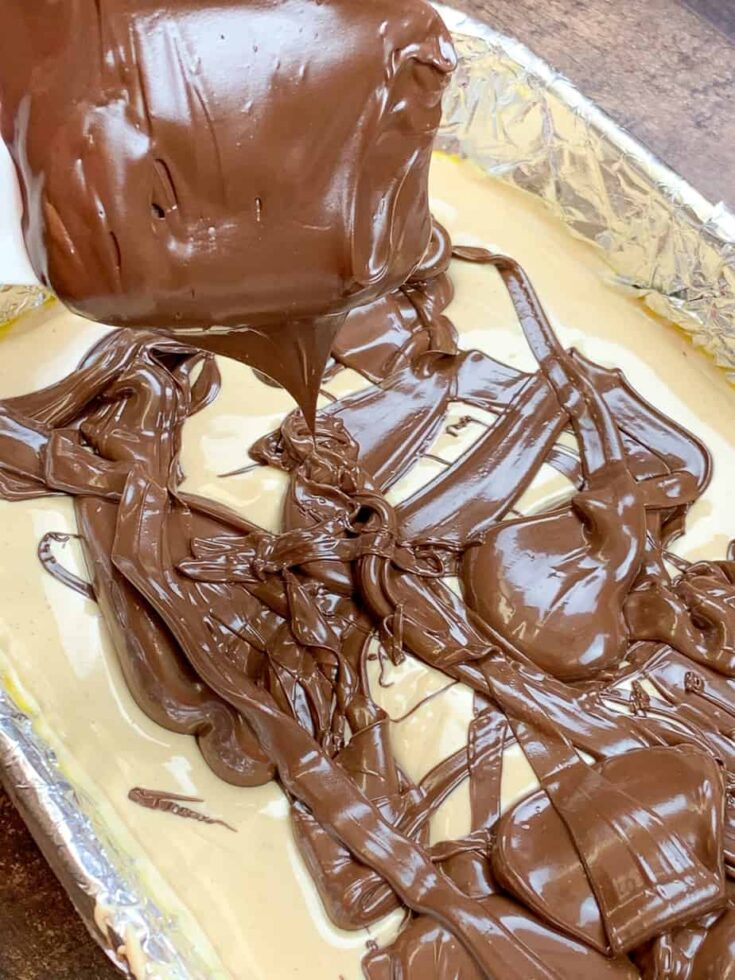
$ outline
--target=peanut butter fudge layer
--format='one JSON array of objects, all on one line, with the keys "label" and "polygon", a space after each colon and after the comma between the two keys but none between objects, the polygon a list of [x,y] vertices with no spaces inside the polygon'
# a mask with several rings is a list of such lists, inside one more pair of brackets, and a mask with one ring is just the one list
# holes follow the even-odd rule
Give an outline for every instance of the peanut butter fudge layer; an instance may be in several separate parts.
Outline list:
[{"label": "peanut butter fudge layer", "polygon": [[426,259],[404,287],[349,316],[334,345],[313,437],[287,395],[239,365],[145,333],[109,333],[54,306],[19,322],[1,340],[3,533],[15,567],[5,566],[0,610],[8,670],[33,702],[69,773],[117,833],[163,908],[177,916],[217,975],[471,977],[721,976],[730,960],[728,775],[732,768],[732,558],[727,559],[734,396],[713,366],[618,288],[599,255],[571,239],[537,204],[457,163],[438,158],[431,175],[435,234]]}]

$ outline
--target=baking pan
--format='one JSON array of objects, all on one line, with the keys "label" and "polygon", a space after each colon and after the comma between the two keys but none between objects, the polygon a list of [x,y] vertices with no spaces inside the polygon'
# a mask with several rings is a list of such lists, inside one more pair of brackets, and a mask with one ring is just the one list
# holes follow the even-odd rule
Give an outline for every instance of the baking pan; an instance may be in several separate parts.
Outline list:
[{"label": "baking pan", "polygon": [[[438,5],[455,38],[461,61],[445,100],[445,115],[437,147],[470,160],[489,174],[543,199],[574,234],[604,249],[612,274],[622,286],[636,292],[650,309],[678,325],[735,381],[735,217],[722,205],[713,205],[654,157],[563,78],[521,44],[452,9]],[[124,974],[137,977],[198,978],[208,974],[192,946],[153,902],[129,860],[82,793],[64,775],[46,739],[37,714],[16,691],[8,673],[3,671],[0,649],[0,778],[95,939]],[[49,299],[41,288],[10,283],[0,287],[0,327]]]}]

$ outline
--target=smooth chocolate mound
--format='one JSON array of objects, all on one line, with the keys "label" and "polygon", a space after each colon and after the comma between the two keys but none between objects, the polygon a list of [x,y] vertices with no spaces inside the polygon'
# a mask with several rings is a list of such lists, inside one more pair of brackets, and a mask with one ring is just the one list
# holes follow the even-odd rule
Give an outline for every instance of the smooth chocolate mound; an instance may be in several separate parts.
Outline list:
[{"label": "smooth chocolate mound", "polygon": [[180,0],[163,8],[158,0],[33,0],[7,0],[0,8],[0,127],[17,167],[23,196],[25,239],[35,273],[71,310],[108,324],[188,332],[192,343],[254,364],[290,389],[309,414],[340,315],[401,285],[420,262],[430,240],[427,180],[431,148],[441,114],[441,94],[456,57],[442,21],[425,0],[246,0]]}]

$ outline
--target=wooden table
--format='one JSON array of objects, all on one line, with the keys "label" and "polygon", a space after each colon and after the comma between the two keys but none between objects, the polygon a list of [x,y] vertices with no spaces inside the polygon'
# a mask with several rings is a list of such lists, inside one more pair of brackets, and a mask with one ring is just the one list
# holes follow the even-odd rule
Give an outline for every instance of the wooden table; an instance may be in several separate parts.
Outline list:
[{"label": "wooden table", "polygon": [[[462,0],[455,0],[455,5],[486,18],[499,29],[517,37],[570,77],[580,88],[712,200],[724,200],[735,207],[735,0]],[[0,792],[0,980],[114,980],[118,975],[91,941],[6,797]]]},{"label": "wooden table", "polygon": [[713,202],[724,200],[735,210],[735,0],[456,0],[455,5],[485,18],[499,30],[514,36],[571,79],[582,91]]}]

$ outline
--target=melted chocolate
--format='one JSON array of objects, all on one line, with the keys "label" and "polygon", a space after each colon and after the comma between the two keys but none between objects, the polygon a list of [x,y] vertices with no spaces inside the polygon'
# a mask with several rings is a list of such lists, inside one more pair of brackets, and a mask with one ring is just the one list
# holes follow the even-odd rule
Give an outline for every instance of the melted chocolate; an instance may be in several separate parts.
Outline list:
[{"label": "melted chocolate", "polygon": [[176,816],[202,823],[222,826],[233,832],[237,832],[234,827],[222,820],[211,817],[194,810],[190,807],[181,805],[183,803],[204,803],[201,798],[135,787],[128,792],[128,799],[140,806],[153,810],[170,813]]},{"label": "melted chocolate", "polygon": [[[437,16],[424,3],[352,0],[157,4],[6,1],[0,12],[1,123],[21,176],[28,248],[39,276],[74,310],[125,328],[103,338],[71,376],[41,392],[0,402],[0,495],[14,501],[62,492],[72,495],[93,586],[133,698],[157,724],[195,737],[205,760],[221,778],[244,788],[277,779],[289,799],[295,838],[331,919],[345,929],[363,928],[399,906],[408,914],[397,940],[363,959],[368,978],[647,978],[682,980],[729,975],[735,943],[729,877],[735,873],[735,555],[696,564],[670,560],[668,548],[710,478],[711,460],[704,445],[642,399],[621,376],[561,347],[524,272],[512,259],[475,248],[454,248],[455,259],[494,265],[508,288],[538,368],[525,374],[476,351],[461,351],[445,309],[452,296],[449,235],[428,218],[426,172],[443,83],[454,62],[449,40]],[[183,423],[219,394],[215,352],[239,358],[289,388],[304,408],[250,448],[254,465],[278,467],[290,476],[279,534],[270,533],[212,501],[182,493],[179,457]],[[371,696],[366,663],[375,637],[392,663],[411,655],[473,689],[475,710],[466,745],[416,783],[395,762],[388,718]],[[443,429],[454,435],[473,424],[469,413],[448,424],[458,403],[494,412],[467,451],[418,492],[394,507],[385,493],[425,455]],[[471,831],[460,840],[430,844],[430,817],[463,781],[470,783]],[[517,502],[545,463],[567,476],[574,490],[567,502],[533,515],[520,514]],[[503,752],[515,741],[532,766],[540,787],[501,815]],[[363,373],[371,386],[313,413],[326,362],[331,376],[346,366]],[[134,802],[212,823],[171,795],[135,789]],[[51,573],[64,577],[43,546],[40,554]],[[557,443],[562,432],[575,436],[576,451]]]},{"label": "melted chocolate", "polygon": [[[184,420],[217,397],[220,377],[210,356],[149,333],[112,332],[93,349],[75,373],[47,390],[0,403],[0,488],[12,500],[62,491],[73,494],[91,576],[133,697],[156,722],[197,737],[205,759],[221,777],[244,787],[277,778],[291,801],[294,834],[330,917],[343,928],[363,928],[402,904],[411,915],[392,946],[367,952],[366,976],[557,977],[693,977],[722,968],[731,944],[726,875],[735,864],[735,838],[728,792],[735,779],[735,690],[730,664],[735,582],[733,559],[672,566],[665,549],[709,479],[710,460],[702,444],[643,401],[624,379],[560,347],[522,270],[508,259],[462,248],[459,259],[494,263],[507,281],[539,370],[526,376],[477,352],[461,352],[443,310],[452,293],[444,261],[417,280],[350,316],[332,356],[374,379],[370,388],[332,403],[317,416],[314,438],[298,412],[251,448],[254,464],[277,466],[290,474],[281,533],[271,534],[209,501],[182,493],[178,457]],[[371,636],[395,664],[409,653],[476,691],[468,744],[415,784],[397,766],[390,745],[389,720],[372,699],[365,668]],[[498,416],[439,477],[395,508],[384,491],[427,452],[457,402],[493,409]],[[519,517],[514,505],[544,462],[575,478],[570,502],[537,515]],[[430,846],[427,827],[436,808],[465,780],[469,780],[472,823],[468,837]],[[503,750],[519,741],[541,787],[500,817]],[[577,454],[556,452],[556,439],[565,429],[576,434]],[[450,591],[443,578],[458,571],[463,595]]]},{"label": "melted chocolate", "polygon": [[0,127],[18,168],[25,208],[24,233],[34,271],[72,310],[105,323],[182,333],[197,346],[251,363],[287,387],[312,418],[325,361],[345,313],[402,284],[422,259],[431,233],[426,180],[432,144],[441,113],[441,93],[456,56],[440,16],[423,0],[403,0],[399,8],[390,0],[247,0],[178,0],[164,8],[158,0],[75,0],[71,2],[8,0],[0,10]]},{"label": "melted chocolate", "polygon": [[69,541],[80,536],[58,532],[47,532],[39,543],[37,552],[39,560],[49,574],[62,584],[70,588],[85,597],[94,601],[96,597],[92,585],[68,570],[63,565],[54,555],[53,544],[65,544]]}]

